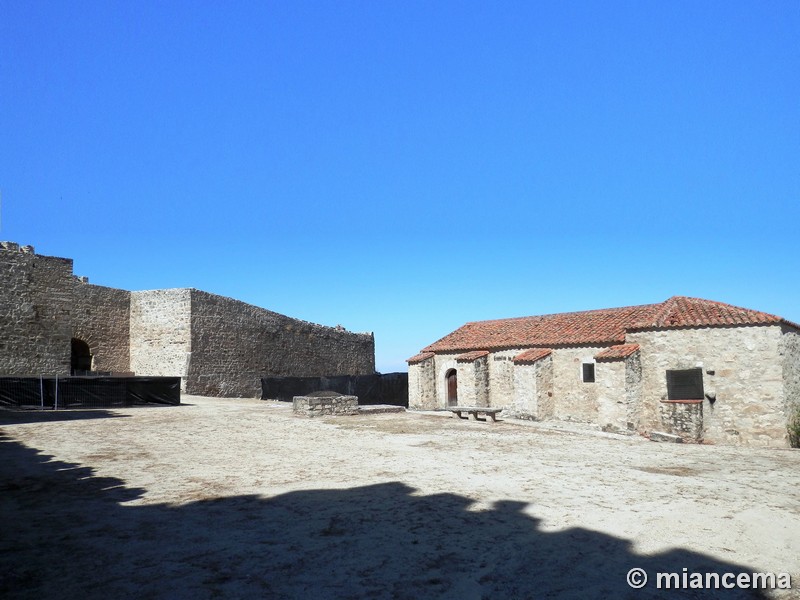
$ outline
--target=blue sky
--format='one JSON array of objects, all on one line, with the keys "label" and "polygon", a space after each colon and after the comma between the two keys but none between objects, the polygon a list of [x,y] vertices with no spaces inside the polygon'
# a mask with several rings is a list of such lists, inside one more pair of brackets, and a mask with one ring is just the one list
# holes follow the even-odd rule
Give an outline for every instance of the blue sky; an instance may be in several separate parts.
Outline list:
[{"label": "blue sky", "polygon": [[800,2],[767,2],[529,2],[300,2],[48,2],[0,0],[0,238],[34,245],[39,253],[75,258],[75,272],[98,284],[131,289],[193,287],[239,299],[301,319],[375,333],[378,370],[406,370],[405,359],[467,321],[658,302],[674,295],[698,296],[767,311],[800,323]]}]

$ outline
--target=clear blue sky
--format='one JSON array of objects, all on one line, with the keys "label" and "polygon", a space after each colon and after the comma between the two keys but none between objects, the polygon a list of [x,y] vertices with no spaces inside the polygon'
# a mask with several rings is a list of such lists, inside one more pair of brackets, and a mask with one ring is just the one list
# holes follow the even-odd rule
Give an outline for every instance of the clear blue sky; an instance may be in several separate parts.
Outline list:
[{"label": "clear blue sky", "polygon": [[39,253],[75,258],[75,272],[98,284],[134,290],[193,286],[314,322],[375,333],[379,371],[406,370],[405,359],[467,321],[657,302],[674,295],[697,296],[770,312],[800,322],[800,1],[414,2],[410,1],[150,2],[0,0],[0,238],[34,245]]}]

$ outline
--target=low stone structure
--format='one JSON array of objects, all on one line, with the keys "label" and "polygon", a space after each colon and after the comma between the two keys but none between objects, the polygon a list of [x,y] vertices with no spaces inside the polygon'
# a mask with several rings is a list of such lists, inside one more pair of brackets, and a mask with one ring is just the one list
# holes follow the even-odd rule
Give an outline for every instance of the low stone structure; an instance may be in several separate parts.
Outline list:
[{"label": "low stone structure", "polygon": [[307,417],[312,417],[328,415],[340,416],[341,415],[354,415],[359,414],[358,397],[352,396],[339,395],[335,393],[324,393],[325,392],[316,395],[302,396],[297,396],[293,398],[293,410],[294,414]]},{"label": "low stone structure", "polygon": [[180,377],[182,392],[199,395],[260,397],[262,377],[354,376],[375,374],[374,339],[372,333],[352,333],[341,327],[330,327],[299,320],[229,298],[190,288],[143,291],[134,292],[89,284],[87,278],[74,276],[72,259],[37,255],[32,247],[0,241],[0,375],[81,375],[87,372],[132,373],[137,375]]},{"label": "low stone structure", "polygon": [[703,440],[703,400],[679,400],[675,401],[663,401],[659,403],[660,419],[662,424],[667,425],[670,433],[686,441],[693,442],[699,442]]},{"label": "low stone structure", "polygon": [[358,414],[363,415],[385,414],[406,412],[406,408],[402,406],[377,404],[375,405],[358,405]]}]

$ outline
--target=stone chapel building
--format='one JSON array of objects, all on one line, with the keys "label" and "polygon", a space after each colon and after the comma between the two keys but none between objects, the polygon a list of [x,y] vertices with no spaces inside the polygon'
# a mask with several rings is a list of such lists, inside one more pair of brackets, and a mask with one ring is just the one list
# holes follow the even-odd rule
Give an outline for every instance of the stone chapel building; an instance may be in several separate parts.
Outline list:
[{"label": "stone chapel building", "polygon": [[789,444],[788,426],[800,411],[800,326],[778,316],[708,300],[684,297],[674,297],[657,304],[468,323],[423,349],[421,353],[409,359],[409,407],[423,409],[444,408],[451,405],[504,407],[504,414],[537,420],[554,419],[594,423],[609,431],[664,432],[680,435],[684,440],[710,443],[785,446]]}]

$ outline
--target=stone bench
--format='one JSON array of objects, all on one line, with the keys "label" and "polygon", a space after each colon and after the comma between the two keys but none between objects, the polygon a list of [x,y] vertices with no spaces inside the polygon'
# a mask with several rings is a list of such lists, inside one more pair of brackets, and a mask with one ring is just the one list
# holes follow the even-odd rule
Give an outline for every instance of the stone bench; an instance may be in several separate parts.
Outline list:
[{"label": "stone bench", "polygon": [[496,422],[496,415],[504,409],[500,408],[477,407],[448,407],[446,410],[456,414],[459,418],[468,419],[468,416],[462,416],[462,413],[471,414],[475,420],[486,421],[485,417],[481,419],[477,416],[480,414],[485,415],[491,418],[493,422]]}]

